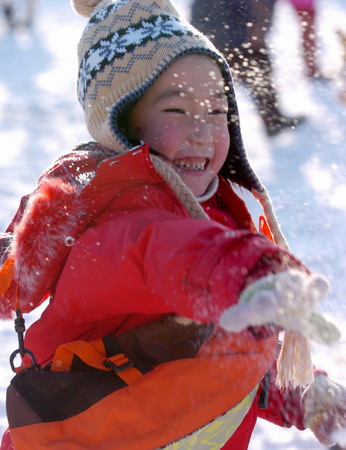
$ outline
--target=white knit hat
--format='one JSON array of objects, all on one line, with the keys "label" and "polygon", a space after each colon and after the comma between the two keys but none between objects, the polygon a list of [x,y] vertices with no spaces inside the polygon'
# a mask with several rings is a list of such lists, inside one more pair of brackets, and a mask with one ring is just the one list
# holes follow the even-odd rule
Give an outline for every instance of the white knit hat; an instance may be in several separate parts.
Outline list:
[{"label": "white knit hat", "polygon": [[122,132],[119,126],[120,115],[146,92],[163,71],[178,58],[188,54],[199,54],[208,55],[216,61],[220,68],[225,81],[226,91],[229,101],[229,126],[231,139],[230,152],[221,173],[226,177],[250,190],[263,191],[263,187],[248,162],[240,133],[238,112],[234,92],[230,69],[225,59],[209,40],[182,18],[169,0],[102,0],[73,0],[73,5],[76,11],[85,16],[91,16],[80,41],[78,49],[79,61],[78,88],[78,98],[85,111],[86,122],[90,133],[96,141],[118,152],[126,152],[133,146]]}]

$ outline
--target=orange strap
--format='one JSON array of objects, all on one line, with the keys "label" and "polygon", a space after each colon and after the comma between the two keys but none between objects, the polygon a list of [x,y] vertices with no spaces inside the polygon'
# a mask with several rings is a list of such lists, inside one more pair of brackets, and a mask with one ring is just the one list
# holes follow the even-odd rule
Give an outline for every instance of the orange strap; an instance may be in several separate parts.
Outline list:
[{"label": "orange strap", "polygon": [[8,289],[10,286],[13,279],[14,271],[14,261],[12,258],[8,258],[5,262],[0,271],[0,296],[5,294]]},{"label": "orange strap", "polygon": [[117,376],[123,380],[126,384],[131,384],[143,375],[139,370],[134,367],[120,368],[125,364],[129,363],[129,359],[122,353],[107,357],[102,338],[91,342],[81,341],[75,341],[61,345],[57,348],[51,368],[52,371],[70,371],[73,358],[76,355],[86,364],[99,370],[106,371],[112,371],[111,367],[104,364],[113,365],[120,370],[116,372]]},{"label": "orange strap", "polygon": [[261,215],[260,217],[259,215],[259,231],[267,237],[270,241],[274,242],[274,238],[272,233],[270,229],[267,221],[265,217]]}]

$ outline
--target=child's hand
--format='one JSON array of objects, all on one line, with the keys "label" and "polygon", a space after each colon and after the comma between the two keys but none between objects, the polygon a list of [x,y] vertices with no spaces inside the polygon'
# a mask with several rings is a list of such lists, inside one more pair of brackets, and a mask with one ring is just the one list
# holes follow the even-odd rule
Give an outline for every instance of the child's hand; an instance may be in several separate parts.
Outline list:
[{"label": "child's hand", "polygon": [[326,279],[319,275],[310,275],[297,270],[289,270],[264,277],[251,284],[242,292],[238,304],[225,310],[218,321],[221,327],[230,332],[238,332],[250,326],[272,324],[287,330],[295,330],[316,341],[331,344],[337,341],[340,337],[340,333],[337,327],[326,320],[317,308],[319,301],[327,295],[329,287]]},{"label": "child's hand", "polygon": [[336,432],[346,427],[346,389],[341,385],[330,380],[328,376],[321,374],[316,374],[314,382],[305,392],[302,397],[303,408],[304,412],[304,425],[312,431],[321,444],[328,446],[336,444],[337,439],[332,435]]}]

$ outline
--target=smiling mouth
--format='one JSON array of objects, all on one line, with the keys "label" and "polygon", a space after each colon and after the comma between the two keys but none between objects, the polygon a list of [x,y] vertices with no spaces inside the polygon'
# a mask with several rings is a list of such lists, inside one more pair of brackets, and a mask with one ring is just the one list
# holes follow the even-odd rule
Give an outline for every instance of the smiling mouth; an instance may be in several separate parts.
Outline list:
[{"label": "smiling mouth", "polygon": [[173,164],[177,167],[184,170],[197,171],[204,171],[208,165],[209,161],[207,158],[183,158],[181,159],[173,160]]}]

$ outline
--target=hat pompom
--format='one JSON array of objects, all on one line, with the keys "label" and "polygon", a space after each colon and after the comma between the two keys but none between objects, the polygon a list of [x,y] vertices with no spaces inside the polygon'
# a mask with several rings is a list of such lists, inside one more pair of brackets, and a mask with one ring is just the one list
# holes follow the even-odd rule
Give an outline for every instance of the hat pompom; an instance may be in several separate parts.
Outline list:
[{"label": "hat pompom", "polygon": [[73,8],[76,12],[77,13],[85,17],[90,17],[92,13],[95,8],[102,0],[71,0],[71,4]]}]

